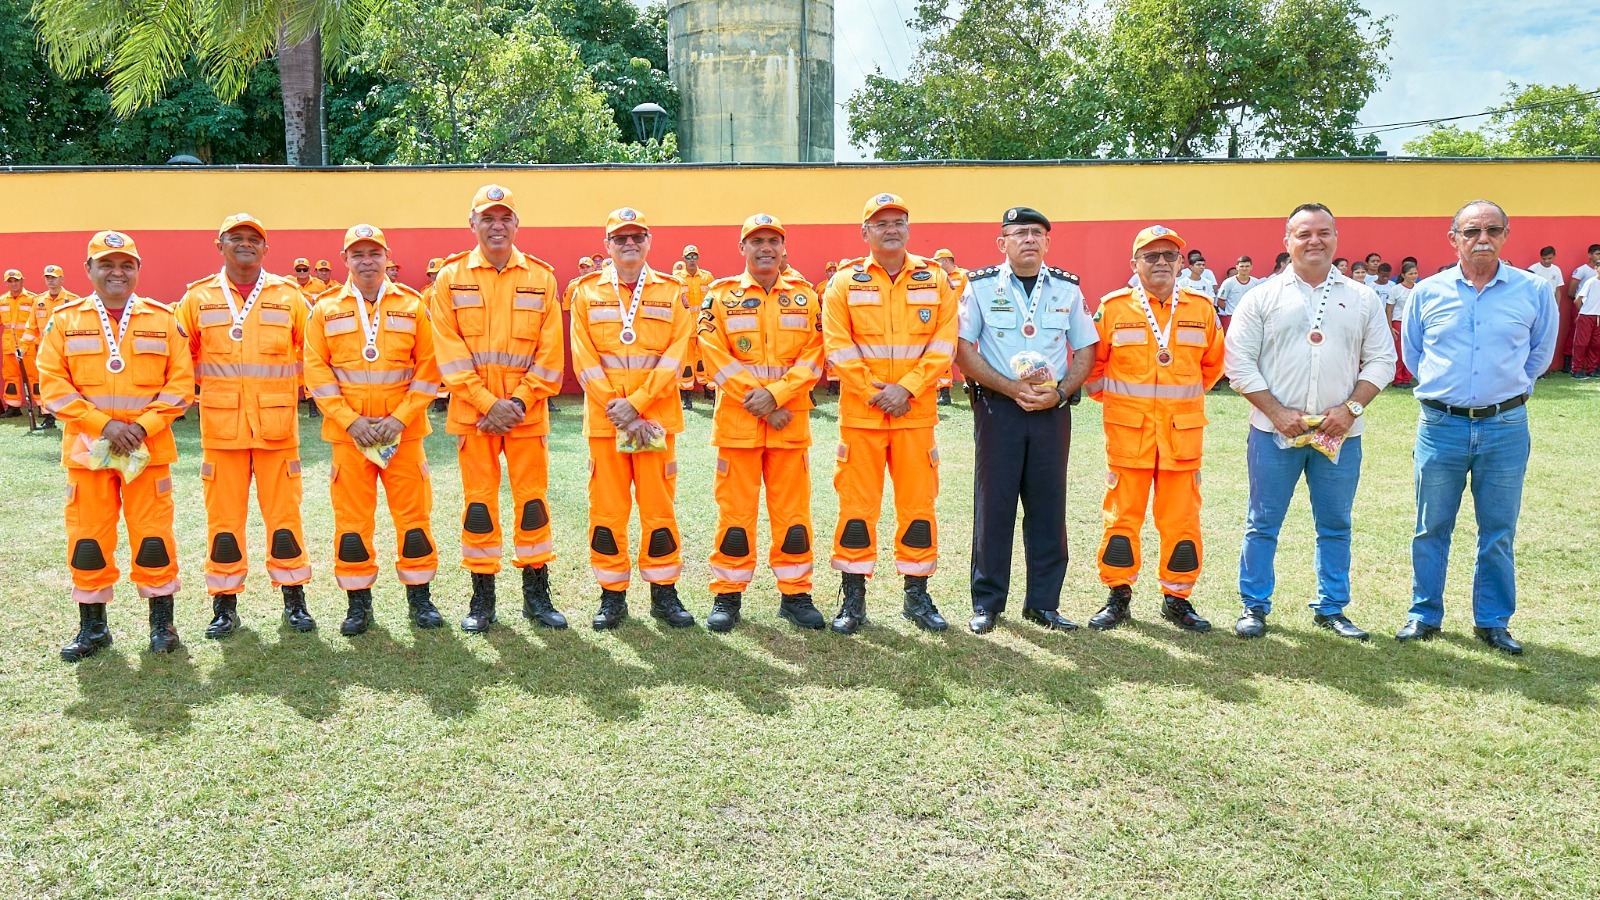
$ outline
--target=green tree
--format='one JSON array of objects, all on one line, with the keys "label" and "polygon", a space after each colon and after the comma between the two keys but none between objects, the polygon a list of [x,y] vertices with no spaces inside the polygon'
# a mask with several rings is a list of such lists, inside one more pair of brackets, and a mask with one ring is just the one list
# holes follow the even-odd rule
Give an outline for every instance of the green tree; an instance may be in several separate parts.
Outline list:
[{"label": "green tree", "polygon": [[1586,89],[1575,85],[1521,85],[1510,81],[1502,105],[1490,115],[1488,123],[1476,130],[1453,125],[1438,127],[1404,144],[1404,152],[1410,155],[1437,157],[1476,157],[1495,156],[1520,157],[1600,155],[1600,89]]},{"label": "green tree", "polygon": [[573,42],[594,83],[602,91],[625,141],[637,140],[630,112],[639,103],[654,102],[667,110],[667,131],[674,131],[680,100],[667,71],[667,32],[665,4],[657,0],[642,9],[629,0],[527,0],[533,8],[544,13],[566,39]]},{"label": "green tree", "polygon": [[953,158],[1113,158],[1199,156],[1226,152],[1300,156],[1371,153],[1378,142],[1353,134],[1359,111],[1387,73],[1388,19],[1374,17],[1355,0],[1113,0],[1097,8],[1078,0],[990,0],[961,3],[952,16],[940,0],[922,0],[910,24],[924,35],[917,58],[904,80],[875,75],[849,101],[851,142],[886,159]]}]

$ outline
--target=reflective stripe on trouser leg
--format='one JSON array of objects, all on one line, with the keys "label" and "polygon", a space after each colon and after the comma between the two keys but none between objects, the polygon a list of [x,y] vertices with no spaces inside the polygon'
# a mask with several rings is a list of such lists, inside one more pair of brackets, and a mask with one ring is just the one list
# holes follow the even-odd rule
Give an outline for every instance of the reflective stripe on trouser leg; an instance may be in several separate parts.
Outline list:
[{"label": "reflective stripe on trouser leg", "polygon": [[628,526],[632,505],[633,468],[630,462],[631,455],[617,453],[614,436],[589,438],[590,458],[588,492],[589,507],[588,532],[591,566],[597,581],[603,589],[626,590],[630,579],[631,569]]},{"label": "reflective stripe on trouser leg", "polygon": [[939,489],[939,460],[933,427],[919,428],[893,429],[889,431],[888,470],[893,483],[896,514],[894,552],[897,570],[904,575],[931,576],[937,567],[937,526],[935,504]]},{"label": "reflective stripe on trouser leg", "polygon": [[805,448],[767,448],[763,456],[763,478],[767,495],[767,506],[771,531],[768,559],[782,594],[809,593],[813,586],[814,556],[813,546],[814,540],[810,503],[811,485],[808,468],[809,451]]},{"label": "reflective stripe on trouser leg", "polygon": [[[302,520],[303,485],[298,447],[275,450],[251,450],[255,475],[256,495],[266,529],[267,571],[274,586],[303,585],[310,581],[311,573]],[[291,555],[279,556],[280,551]]]},{"label": "reflective stripe on trouser leg", "polygon": [[430,476],[422,438],[402,440],[387,469],[379,470],[394,527],[397,557],[395,566],[399,581],[404,584],[424,584],[432,581],[437,572],[438,554],[430,523],[433,497]]},{"label": "reflective stripe on trouser leg", "polygon": [[555,558],[548,502],[548,439],[544,436],[521,437],[505,436],[504,447],[514,503],[515,539],[515,564],[520,567],[545,565]]},{"label": "reflective stripe on trouser leg", "polygon": [[109,602],[120,575],[115,559],[118,537],[117,524],[122,505],[119,475],[113,470],[92,471],[80,468],[67,468],[67,500],[65,506],[65,523],[67,538],[67,558],[73,586],[73,599],[80,603]]},{"label": "reflective stripe on trouser leg", "polygon": [[717,517],[709,563],[712,575],[709,587],[713,594],[742,592],[753,578],[756,558],[754,539],[756,532],[762,477],[763,448],[716,448],[716,472],[713,488]]},{"label": "reflective stripe on trouser leg", "polygon": [[1200,476],[1197,470],[1179,471],[1162,469],[1155,472],[1154,518],[1160,536],[1161,550],[1159,576],[1162,592],[1181,598],[1189,597],[1200,574],[1203,556],[1200,526]]},{"label": "reflective stripe on trouser leg", "polygon": [[1107,475],[1107,487],[1103,502],[1104,531],[1097,557],[1097,563],[1102,582],[1108,586],[1131,585],[1137,581],[1140,568],[1140,532],[1144,522],[1152,485],[1156,477],[1155,469],[1111,467]]},{"label": "reflective stripe on trouser leg", "polygon": [[[372,551],[378,479],[382,470],[364,456],[354,443],[336,442],[332,444],[332,460],[330,489],[334,514],[334,575],[339,588],[346,591],[370,588],[376,581],[378,566]],[[348,535],[354,535],[359,545],[353,540]]]},{"label": "reflective stripe on trouser leg", "polygon": [[677,526],[674,506],[677,471],[674,434],[665,436],[666,451],[632,454],[632,477],[638,504],[641,527],[641,544],[638,559],[639,572],[642,579],[650,583],[674,584],[682,572],[681,540]]},{"label": "reflective stripe on trouser leg", "polygon": [[208,594],[233,594],[242,591],[248,572],[248,544],[246,534],[251,467],[251,451],[247,449],[206,449],[202,450],[201,476],[207,529],[205,576]]},{"label": "reflective stripe on trouser leg", "polygon": [[170,469],[167,465],[150,465],[135,479],[122,485],[122,509],[134,555],[131,577],[141,597],[147,598],[177,593],[179,586],[174,520],[175,510]]},{"label": "reflective stripe on trouser leg", "polygon": [[462,513],[461,543],[463,558],[461,567],[475,573],[492,574],[501,570],[503,543],[499,512],[501,473],[500,456],[505,445],[505,437],[477,432],[458,436],[458,461],[462,480],[464,505]]},{"label": "reflective stripe on trouser leg", "polygon": [[875,566],[877,528],[881,510],[885,468],[891,431],[851,427],[840,425],[839,444],[835,454],[834,488],[838,498],[839,515],[833,542],[832,568],[842,572],[872,575]]}]

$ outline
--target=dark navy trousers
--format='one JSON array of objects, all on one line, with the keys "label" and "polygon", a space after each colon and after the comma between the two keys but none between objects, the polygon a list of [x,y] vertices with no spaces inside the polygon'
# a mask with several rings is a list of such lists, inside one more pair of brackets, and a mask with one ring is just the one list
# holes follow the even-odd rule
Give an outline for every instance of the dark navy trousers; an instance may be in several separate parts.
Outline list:
[{"label": "dark navy trousers", "polygon": [[1057,610],[1068,563],[1066,527],[1066,473],[1071,434],[1070,406],[1032,412],[1022,410],[1013,399],[980,387],[973,398],[976,439],[975,453],[973,541],[971,553],[971,592],[974,611],[1004,611],[1010,584],[1012,553],[1019,500],[1023,511],[1023,538],[1026,574],[1025,606],[1036,609]]}]

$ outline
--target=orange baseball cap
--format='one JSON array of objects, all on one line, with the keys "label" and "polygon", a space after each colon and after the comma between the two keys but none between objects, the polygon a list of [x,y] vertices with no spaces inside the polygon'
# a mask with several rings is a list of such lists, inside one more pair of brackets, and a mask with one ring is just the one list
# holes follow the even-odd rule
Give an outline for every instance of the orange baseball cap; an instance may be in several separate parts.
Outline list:
[{"label": "orange baseball cap", "polygon": [[311,264],[308,258],[301,257],[295,259],[293,263],[293,267],[296,268],[303,266],[311,269]]},{"label": "orange baseball cap", "polygon": [[634,227],[648,233],[649,228],[642,213],[630,207],[625,207],[613,211],[608,217],[605,232],[608,237],[617,231],[629,227]]},{"label": "orange baseball cap", "polygon": [[594,262],[593,258],[588,256],[584,256],[579,259],[578,264],[583,265],[593,266]]},{"label": "orange baseball cap", "polygon": [[4,280],[19,279],[23,279],[23,275],[21,271],[13,268],[14,269],[7,269],[4,274]]},{"label": "orange baseball cap", "polygon": [[696,245],[691,244],[684,247],[682,252],[682,256],[686,257],[690,255],[699,255],[699,251]]},{"label": "orange baseball cap", "polygon": [[386,268],[393,268],[397,270],[397,271],[401,269],[401,264],[394,261],[390,261],[386,266]]},{"label": "orange baseball cap", "polygon": [[387,250],[388,246],[385,236],[381,230],[368,224],[359,224],[352,227],[346,232],[343,244],[343,249],[348,250],[353,244],[363,241],[370,241],[377,244]]},{"label": "orange baseball cap", "polygon": [[109,255],[124,254],[142,262],[134,241],[129,235],[115,231],[103,231],[95,234],[90,240],[87,251],[89,260],[96,260]]},{"label": "orange baseball cap", "polygon": [[490,184],[480,188],[474,196],[472,204],[472,213],[478,213],[494,206],[502,206],[516,214],[516,207],[514,197],[509,189],[497,184]]},{"label": "orange baseball cap", "polygon": [[939,248],[934,255],[934,259],[955,259],[954,254],[947,248]]},{"label": "orange baseball cap", "polygon": [[862,222],[868,221],[879,212],[885,209],[897,209],[909,214],[909,210],[902,197],[889,193],[880,193],[869,199],[865,205],[862,217]]},{"label": "orange baseball cap", "polygon": [[258,232],[265,241],[267,237],[267,232],[263,224],[255,217],[248,213],[240,212],[229,216],[223,220],[218,232],[218,237],[240,227],[248,227]]},{"label": "orange baseball cap", "polygon": [[1132,251],[1136,255],[1144,246],[1160,240],[1167,240],[1172,242],[1180,249],[1186,246],[1185,242],[1176,232],[1165,226],[1157,224],[1146,228],[1139,232],[1134,240]]},{"label": "orange baseball cap", "polygon": [[436,274],[442,267],[444,262],[443,258],[433,258],[428,261],[426,272],[429,274]]},{"label": "orange baseball cap", "polygon": [[52,264],[45,267],[43,273],[45,277],[64,277],[64,271],[61,266]]},{"label": "orange baseball cap", "polygon": [[777,232],[781,236],[786,237],[786,232],[779,220],[765,213],[756,213],[745,220],[741,229],[740,239],[741,241],[757,230],[766,229]]},{"label": "orange baseball cap", "polygon": [[331,265],[329,261],[325,259],[317,260],[316,267],[318,269],[331,269]]}]

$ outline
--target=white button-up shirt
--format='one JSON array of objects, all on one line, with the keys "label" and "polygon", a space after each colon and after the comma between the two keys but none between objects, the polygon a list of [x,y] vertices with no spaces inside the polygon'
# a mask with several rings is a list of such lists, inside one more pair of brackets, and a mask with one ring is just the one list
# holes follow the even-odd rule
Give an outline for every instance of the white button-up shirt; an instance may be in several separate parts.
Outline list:
[{"label": "white button-up shirt", "polygon": [[[1226,372],[1234,391],[1244,394],[1267,390],[1283,405],[1314,415],[1348,400],[1359,379],[1384,388],[1394,376],[1396,354],[1383,303],[1372,289],[1330,269],[1328,278],[1334,280],[1320,328],[1325,336],[1321,344],[1311,345],[1309,338],[1323,284],[1308,285],[1289,268],[1248,292],[1237,304],[1226,339]],[[1271,421],[1261,410],[1252,408],[1251,425],[1264,432],[1276,431]],[[1364,429],[1364,417],[1357,417],[1348,434],[1359,435]]]}]

